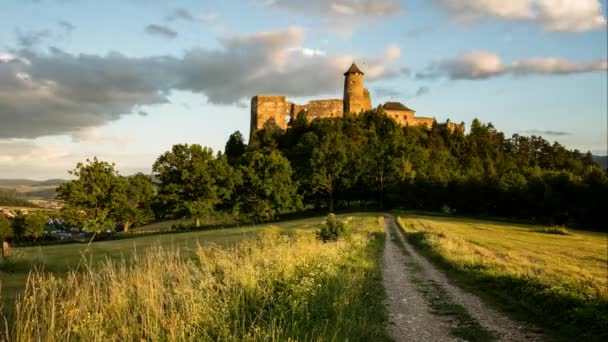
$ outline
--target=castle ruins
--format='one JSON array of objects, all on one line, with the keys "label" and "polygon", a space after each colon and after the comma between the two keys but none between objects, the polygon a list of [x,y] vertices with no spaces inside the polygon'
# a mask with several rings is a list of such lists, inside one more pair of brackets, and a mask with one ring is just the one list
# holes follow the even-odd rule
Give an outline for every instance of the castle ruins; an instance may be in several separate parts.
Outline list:
[{"label": "castle ruins", "polygon": [[[255,95],[251,101],[251,134],[259,130],[270,127],[283,131],[287,129],[290,120],[294,119],[298,113],[303,112],[309,121],[318,118],[326,118],[343,117],[345,113],[358,114],[372,109],[370,93],[364,86],[363,73],[354,62],[344,74],[344,92],[343,99],[333,99],[313,100],[304,105],[300,105],[287,101],[285,96],[269,95]],[[388,116],[393,118],[401,126],[425,126],[429,128],[436,122],[435,118],[415,116],[415,111],[398,102],[387,102],[380,106]],[[464,123],[455,124],[449,121],[437,125],[446,126],[452,132],[457,131],[464,133],[465,128]]]}]

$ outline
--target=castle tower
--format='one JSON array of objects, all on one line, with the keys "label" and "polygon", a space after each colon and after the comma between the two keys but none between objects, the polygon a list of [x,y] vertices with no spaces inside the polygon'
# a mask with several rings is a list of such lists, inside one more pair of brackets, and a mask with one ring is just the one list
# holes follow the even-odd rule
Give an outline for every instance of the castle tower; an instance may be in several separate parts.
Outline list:
[{"label": "castle tower", "polygon": [[363,81],[364,73],[358,68],[354,62],[353,63],[350,68],[344,73],[345,79],[344,87],[343,108],[344,113],[351,113],[358,114],[363,111],[371,110],[371,99],[368,90],[364,88]]}]

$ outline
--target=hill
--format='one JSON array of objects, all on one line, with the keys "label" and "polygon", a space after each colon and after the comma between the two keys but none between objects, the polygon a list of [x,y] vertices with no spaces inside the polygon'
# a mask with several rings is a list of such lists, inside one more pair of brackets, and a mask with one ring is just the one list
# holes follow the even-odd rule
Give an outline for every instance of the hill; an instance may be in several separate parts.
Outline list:
[{"label": "hill", "polygon": [[34,200],[44,200],[49,201],[55,199],[55,189],[60,185],[68,181],[67,180],[59,179],[51,179],[39,181],[27,179],[0,179],[0,189],[11,192],[13,196],[21,199]]},{"label": "hill", "polygon": [[593,160],[597,163],[604,169],[608,168],[608,155],[604,156],[598,156],[594,155],[593,158]]}]

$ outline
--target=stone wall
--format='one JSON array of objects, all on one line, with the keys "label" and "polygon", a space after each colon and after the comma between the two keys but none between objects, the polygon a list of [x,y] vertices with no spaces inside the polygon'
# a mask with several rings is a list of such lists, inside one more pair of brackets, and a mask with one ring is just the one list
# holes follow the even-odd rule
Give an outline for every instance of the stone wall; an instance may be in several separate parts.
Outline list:
[{"label": "stone wall", "polygon": [[424,117],[414,117],[412,121],[408,121],[407,124],[413,126],[425,126],[430,129],[435,121],[435,119],[434,118]]},{"label": "stone wall", "polygon": [[310,121],[316,118],[324,118],[343,117],[343,100],[339,99],[328,99],[326,100],[316,100],[310,101],[307,105],[307,117]]},{"label": "stone wall", "polygon": [[466,123],[462,122],[459,124],[453,123],[449,120],[448,120],[444,123],[438,125],[446,127],[452,133],[457,132],[461,132],[459,133],[464,134],[465,128],[465,124]]},{"label": "stone wall", "polygon": [[291,103],[286,101],[284,96],[256,95],[251,99],[251,123],[250,132],[252,133],[267,127],[272,127],[281,130],[287,130],[287,122],[285,117],[291,113]]},{"label": "stone wall", "polygon": [[414,111],[394,110],[390,110],[384,109],[384,111],[388,116],[393,118],[398,124],[404,126],[409,122],[413,121],[415,113]]}]

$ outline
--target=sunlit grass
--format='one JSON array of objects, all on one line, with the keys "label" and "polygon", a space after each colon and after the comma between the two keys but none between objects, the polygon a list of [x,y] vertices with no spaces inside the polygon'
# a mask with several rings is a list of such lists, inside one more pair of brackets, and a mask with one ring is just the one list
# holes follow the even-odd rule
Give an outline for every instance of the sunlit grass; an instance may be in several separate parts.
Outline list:
[{"label": "sunlit grass", "polygon": [[385,340],[385,315],[379,265],[383,238],[383,222],[375,217],[348,218],[349,226],[354,232],[350,238],[333,243],[323,243],[315,239],[311,229],[287,229],[277,226],[269,226],[255,238],[225,247],[214,245],[198,245],[184,258],[182,248],[170,245],[154,246],[136,254],[133,259],[108,259],[100,265],[86,265],[79,271],[73,271],[64,276],[41,272],[32,272],[22,297],[18,300],[10,329],[10,339],[16,341],[37,340],[54,341],[77,340],[95,341],[160,340],[244,340],[248,341],[323,340]]},{"label": "sunlit grass", "polygon": [[608,255],[606,234],[580,231],[566,231],[551,229],[549,235],[544,227],[450,218],[409,216],[399,218],[400,225],[410,240],[442,265],[452,271],[452,275],[506,309],[569,336],[585,336],[592,339],[606,335],[603,325],[608,323]]}]

